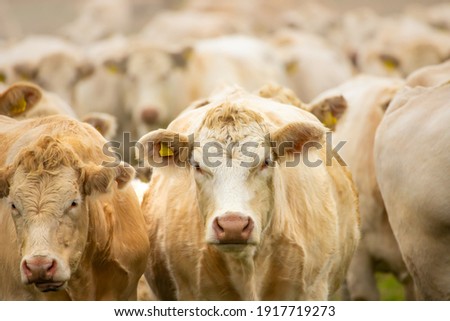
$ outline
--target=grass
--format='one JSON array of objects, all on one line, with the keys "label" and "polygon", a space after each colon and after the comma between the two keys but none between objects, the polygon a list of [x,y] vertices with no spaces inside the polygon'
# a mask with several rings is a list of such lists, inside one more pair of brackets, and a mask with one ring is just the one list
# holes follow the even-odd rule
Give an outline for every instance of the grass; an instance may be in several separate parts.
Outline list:
[{"label": "grass", "polygon": [[[405,297],[403,287],[392,274],[384,273],[376,273],[376,278],[380,295],[380,301],[401,301],[405,300]],[[329,300],[336,301],[342,300],[341,295],[341,290],[338,290]]]},{"label": "grass", "polygon": [[376,277],[380,294],[381,300],[386,301],[396,301],[405,300],[404,292],[403,287],[396,279],[392,274],[382,273],[376,273]]}]

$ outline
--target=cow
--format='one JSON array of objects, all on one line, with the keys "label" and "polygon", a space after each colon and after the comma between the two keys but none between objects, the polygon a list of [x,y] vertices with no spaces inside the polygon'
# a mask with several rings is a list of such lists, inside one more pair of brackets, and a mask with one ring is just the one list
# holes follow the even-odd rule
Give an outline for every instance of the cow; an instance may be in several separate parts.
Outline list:
[{"label": "cow", "polygon": [[424,66],[444,62],[450,55],[450,36],[446,33],[436,30],[422,22],[408,17],[401,17],[397,19],[385,19],[383,23],[378,28],[372,40],[361,47],[357,54],[357,66],[361,72],[379,75],[398,77],[406,77],[415,70]]},{"label": "cow", "polygon": [[231,34],[242,33],[247,34],[250,28],[247,21],[229,13],[225,12],[204,12],[196,10],[169,10],[163,11],[151,19],[140,32],[139,36],[150,41],[161,45],[172,44],[187,46],[191,45],[197,41],[202,39],[213,38]]},{"label": "cow", "polygon": [[450,15],[450,4],[445,2],[440,3],[423,5],[418,4],[414,4],[406,7],[405,12],[408,15],[425,22],[434,28],[446,31],[450,31],[450,21],[448,18]]},{"label": "cow", "polygon": [[280,53],[285,63],[287,74],[289,78],[289,83],[296,94],[304,101],[309,102],[320,93],[336,86],[353,76],[353,68],[350,61],[344,53],[333,47],[322,38],[316,35],[307,32],[283,30],[277,33],[273,36],[271,41]]},{"label": "cow", "polygon": [[134,133],[138,139],[150,130],[165,127],[191,102],[202,97],[206,97],[218,87],[235,83],[249,90],[255,90],[266,83],[272,81],[285,85],[288,84],[284,64],[276,51],[268,44],[256,38],[245,36],[234,35],[209,39],[196,42],[193,46],[177,49],[155,46],[147,42],[137,43],[127,59],[126,68],[127,83],[125,92],[127,108],[131,111]]},{"label": "cow", "polygon": [[144,220],[134,189],[127,184],[135,174],[131,166],[108,157],[102,152],[106,141],[93,127],[65,116],[56,115],[19,121],[5,116],[0,116],[0,216],[0,259],[2,266],[0,277],[0,300],[135,300],[138,281],[145,269],[149,246]]},{"label": "cow", "polygon": [[11,45],[1,51],[0,56],[1,65],[0,72],[5,83],[10,84],[20,81],[30,81],[35,83],[46,89],[56,93],[66,101],[70,102],[72,98],[72,87],[76,82],[92,73],[92,66],[85,58],[80,49],[72,44],[57,37],[51,36],[39,36],[29,36],[17,43]]},{"label": "cow", "polygon": [[342,95],[347,103],[347,107],[334,129],[334,136],[339,141],[347,141],[346,146],[342,150],[341,155],[348,165],[357,188],[359,195],[359,207],[361,218],[361,240],[350,265],[346,281],[349,300],[379,300],[380,296],[375,277],[375,272],[390,272],[403,284],[406,299],[414,299],[414,285],[410,275],[404,263],[396,240],[390,227],[386,211],[375,176],[375,167],[373,157],[374,140],[376,130],[383,117],[385,109],[398,91],[403,85],[404,81],[393,78],[365,75],[359,75],[337,87],[323,93],[315,99],[320,100],[337,95]]},{"label": "cow", "polygon": [[[17,119],[24,119],[49,116],[52,115],[66,115],[77,120],[77,115],[67,102],[62,99],[56,94],[45,90],[34,84],[27,82],[19,82],[4,88],[0,96],[0,115],[5,115]],[[81,119],[82,121],[90,124],[98,130],[105,138],[109,139],[115,135],[117,126],[115,118],[107,113],[92,112],[85,115]]]},{"label": "cow", "polygon": [[[117,120],[118,132],[130,131],[132,127],[130,120],[129,111],[125,109],[124,100],[125,95],[124,90],[124,83],[125,79],[124,70],[125,58],[128,52],[129,40],[122,36],[117,36],[91,44],[85,49],[84,54],[94,68],[92,74],[81,79],[74,85],[73,90],[72,104],[74,109],[81,118],[92,112],[98,112],[112,114]],[[114,139],[120,141],[121,137],[116,137]]]},{"label": "cow", "polygon": [[448,194],[450,187],[449,173],[450,169],[449,145],[450,137],[448,126],[450,119],[450,81],[434,87],[406,87],[399,92],[389,106],[377,130],[374,147],[376,176],[387,211],[390,223],[405,262],[415,282],[418,298],[424,300],[450,300],[450,201]]},{"label": "cow", "polygon": [[[326,129],[314,115],[300,108],[248,93],[240,88],[228,87],[209,98],[206,104],[182,113],[167,128],[150,132],[139,140],[140,153],[153,165],[153,175],[143,200],[142,209],[146,219],[150,241],[153,245],[145,275],[157,298],[187,300],[325,300],[340,286],[359,238],[359,219],[357,197],[350,175],[343,164],[331,159],[328,166],[318,160],[325,161],[325,148],[315,150],[308,156],[321,164],[310,168],[305,162],[291,163],[308,143],[317,144],[323,143]],[[289,144],[287,148],[269,148],[275,146]],[[211,159],[204,153],[215,153]]]},{"label": "cow", "polygon": [[113,1],[105,0],[93,0],[89,1],[84,1],[79,11],[79,15],[75,19],[64,26],[59,31],[59,33],[75,43],[86,45],[105,38],[114,34],[126,32],[130,25],[132,13],[132,2],[128,0],[117,0]]}]

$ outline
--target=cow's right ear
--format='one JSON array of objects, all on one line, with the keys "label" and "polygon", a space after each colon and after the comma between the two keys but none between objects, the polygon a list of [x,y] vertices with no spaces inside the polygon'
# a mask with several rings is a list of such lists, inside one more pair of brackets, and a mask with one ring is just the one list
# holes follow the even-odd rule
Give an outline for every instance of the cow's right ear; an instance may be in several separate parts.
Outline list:
[{"label": "cow's right ear", "polygon": [[143,158],[152,167],[161,167],[176,164],[184,164],[188,161],[190,148],[190,145],[188,136],[164,129],[160,129],[151,132],[145,135],[138,141],[137,147],[137,154],[139,159]]},{"label": "cow's right ear", "polygon": [[277,156],[284,156],[288,153],[292,153],[301,152],[305,144],[309,142],[318,142],[322,144],[325,132],[325,128],[320,124],[313,122],[295,122],[286,125],[270,134],[271,146],[273,142],[275,149],[274,151]]},{"label": "cow's right ear", "polygon": [[5,115],[13,118],[21,115],[32,108],[39,103],[42,97],[42,93],[40,89],[33,85],[25,83],[18,83],[9,87],[0,97],[0,115]]},{"label": "cow's right ear", "polygon": [[10,188],[9,182],[11,178],[12,172],[11,168],[9,167],[5,167],[7,168],[0,168],[0,199],[8,196],[9,194],[9,186]]}]

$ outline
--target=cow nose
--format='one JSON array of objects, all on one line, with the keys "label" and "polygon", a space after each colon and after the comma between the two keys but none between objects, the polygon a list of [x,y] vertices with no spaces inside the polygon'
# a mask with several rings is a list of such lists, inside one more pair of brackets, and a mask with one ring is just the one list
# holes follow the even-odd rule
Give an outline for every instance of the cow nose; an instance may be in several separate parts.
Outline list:
[{"label": "cow nose", "polygon": [[30,283],[45,281],[51,280],[55,274],[57,266],[56,260],[45,256],[34,256],[30,258],[23,260],[22,267],[23,271],[27,278]]},{"label": "cow nose", "polygon": [[141,119],[145,124],[149,125],[153,125],[158,119],[159,114],[158,110],[154,107],[145,107],[141,112]]},{"label": "cow nose", "polygon": [[239,213],[229,213],[222,216],[214,219],[213,224],[213,228],[215,232],[218,242],[222,244],[243,244],[247,243],[250,237],[254,227],[254,223],[252,219]]}]

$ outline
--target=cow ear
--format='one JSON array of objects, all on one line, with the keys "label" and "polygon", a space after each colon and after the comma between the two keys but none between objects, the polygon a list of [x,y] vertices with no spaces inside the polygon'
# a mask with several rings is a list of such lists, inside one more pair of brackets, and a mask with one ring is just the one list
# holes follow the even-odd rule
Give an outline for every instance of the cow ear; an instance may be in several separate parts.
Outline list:
[{"label": "cow ear", "polygon": [[21,115],[32,108],[39,103],[42,97],[42,93],[40,89],[36,86],[29,84],[23,83],[19,83],[9,87],[0,97],[0,115],[5,115],[11,117],[16,117]]},{"label": "cow ear", "polygon": [[332,130],[334,130],[337,123],[347,109],[347,102],[343,96],[339,95],[340,96],[335,96],[326,98],[320,101],[313,104],[309,107],[309,111],[315,115],[325,126]]},{"label": "cow ear", "polygon": [[275,131],[270,134],[271,145],[275,147],[275,153],[279,156],[283,156],[287,153],[300,152],[305,144],[310,141],[322,142],[325,132],[325,128],[319,124],[311,122],[293,122]]},{"label": "cow ear", "polygon": [[110,191],[115,181],[119,189],[125,187],[129,181],[133,179],[135,175],[135,171],[132,166],[123,162],[118,163],[120,164],[108,167],[97,165],[90,165],[83,168],[83,173],[82,177],[83,181],[83,190],[86,195],[89,195],[95,192],[102,193],[106,193]]},{"label": "cow ear", "polygon": [[103,66],[106,70],[112,74],[125,74],[127,70],[128,57],[126,56],[119,59],[110,59],[106,60],[103,64]]},{"label": "cow ear", "polygon": [[166,166],[170,164],[180,164],[184,163],[188,160],[190,148],[190,145],[188,136],[164,129],[160,129],[151,132],[145,135],[138,141],[137,148],[137,154],[140,160],[143,159],[147,161],[151,167],[159,167]]},{"label": "cow ear", "polygon": [[77,68],[77,80],[84,79],[89,77],[94,73],[95,69],[95,67],[90,63],[86,61],[83,61]]},{"label": "cow ear", "polygon": [[265,85],[258,89],[257,93],[260,97],[272,99],[273,100],[285,104],[289,104],[298,107],[303,108],[303,104],[294,92],[290,89],[282,86],[275,83],[270,83]]},{"label": "cow ear", "polygon": [[7,168],[0,168],[0,198],[3,198],[8,196],[9,194],[9,186],[10,188],[9,182],[11,178],[12,174],[12,171],[10,167],[5,167]]},{"label": "cow ear", "polygon": [[187,47],[178,52],[172,53],[170,53],[170,57],[174,66],[180,68],[185,68],[189,60],[192,57],[194,50],[192,47]]},{"label": "cow ear", "polygon": [[117,119],[113,116],[109,114],[105,113],[96,112],[92,112],[82,117],[82,121],[89,124],[95,128],[99,133],[107,139],[111,139],[115,135],[117,131]]},{"label": "cow ear", "polygon": [[14,71],[20,78],[21,79],[25,81],[30,81],[36,79],[38,72],[38,71],[37,67],[35,67],[28,63],[22,63],[14,66]]}]

